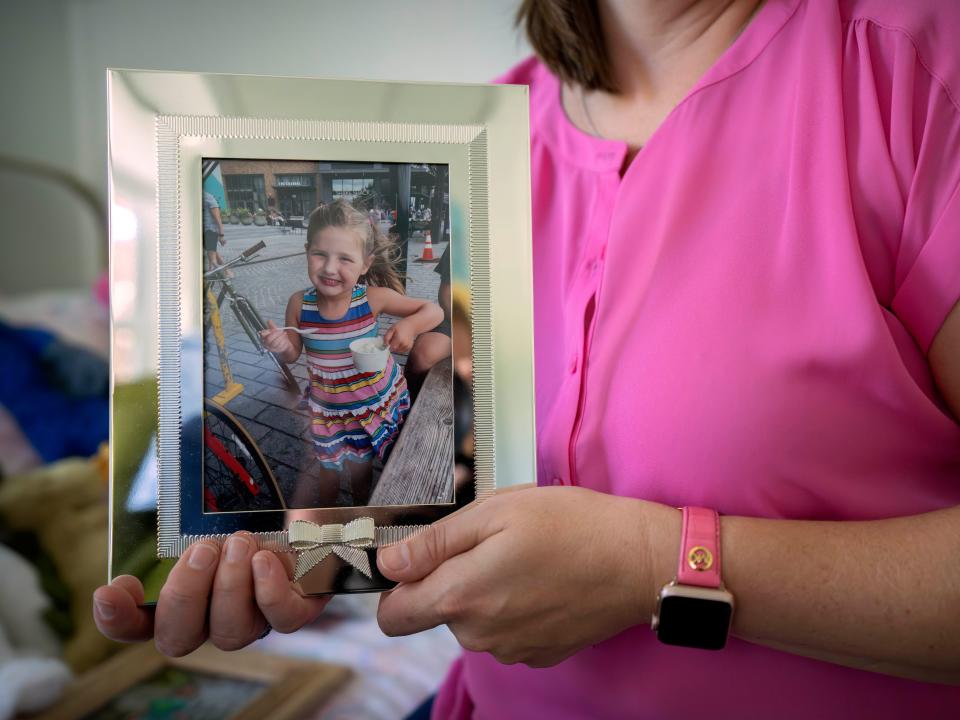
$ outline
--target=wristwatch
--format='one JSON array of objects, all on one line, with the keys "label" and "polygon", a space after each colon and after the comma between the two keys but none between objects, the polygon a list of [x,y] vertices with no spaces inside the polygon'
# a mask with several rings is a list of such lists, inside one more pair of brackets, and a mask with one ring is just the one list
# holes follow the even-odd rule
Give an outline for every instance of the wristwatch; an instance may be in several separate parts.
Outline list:
[{"label": "wristwatch", "polygon": [[661,589],[650,627],[656,632],[660,641],[666,644],[705,649],[718,650],[724,648],[731,625],[734,603],[733,595],[724,588],[721,580],[720,527],[717,511],[694,507],[683,507],[682,512],[682,526],[679,565],[676,578]]}]

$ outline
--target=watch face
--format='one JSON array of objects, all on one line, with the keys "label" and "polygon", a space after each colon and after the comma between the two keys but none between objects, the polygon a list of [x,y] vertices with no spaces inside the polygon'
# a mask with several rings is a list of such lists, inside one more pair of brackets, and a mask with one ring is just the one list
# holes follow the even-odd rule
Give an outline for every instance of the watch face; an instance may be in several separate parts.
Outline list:
[{"label": "watch face", "polygon": [[729,629],[732,612],[732,607],[729,602],[676,595],[662,597],[659,610],[659,624],[656,631],[661,642],[673,645],[718,650],[724,647]]}]

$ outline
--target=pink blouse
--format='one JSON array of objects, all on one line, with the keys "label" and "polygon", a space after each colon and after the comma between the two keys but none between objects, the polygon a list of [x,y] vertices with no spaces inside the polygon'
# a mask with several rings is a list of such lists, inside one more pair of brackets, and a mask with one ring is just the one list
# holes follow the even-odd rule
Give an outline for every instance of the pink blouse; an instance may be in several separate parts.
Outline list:
[{"label": "pink blouse", "polygon": [[[701,504],[726,514],[774,518],[849,520],[905,516],[960,504],[960,429],[935,389],[925,352],[960,294],[960,63],[954,46],[960,30],[960,4],[952,0],[768,0],[745,31],[677,106],[620,178],[626,146],[584,135],[564,117],[558,81],[535,59],[518,66],[501,80],[531,86],[538,462],[539,484],[570,484],[676,506]],[[733,639],[717,653],[661,646],[648,626],[641,625],[549,669],[500,665],[488,655],[466,653],[452,670],[435,705],[435,718],[820,718],[960,717],[960,688],[920,683],[834,666]]]}]

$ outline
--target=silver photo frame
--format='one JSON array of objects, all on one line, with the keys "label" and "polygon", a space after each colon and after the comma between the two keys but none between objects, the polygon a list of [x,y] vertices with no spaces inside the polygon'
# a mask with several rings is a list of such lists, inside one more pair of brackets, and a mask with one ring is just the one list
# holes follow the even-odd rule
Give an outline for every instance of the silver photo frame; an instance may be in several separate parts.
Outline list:
[{"label": "silver photo frame", "polygon": [[[291,554],[294,577],[305,594],[376,591],[391,586],[376,570],[375,548],[404,539],[473,499],[481,501],[503,486],[535,478],[531,250],[527,88],[522,86],[445,85],[121,70],[108,73],[112,357],[110,578],[131,573],[144,580],[147,602],[154,601],[173,562],[193,541],[248,530],[261,548]],[[436,263],[429,238],[448,251],[452,356],[430,369],[430,391],[420,392],[388,455],[373,460],[377,483],[369,497],[356,489],[356,475],[343,474],[337,500],[290,502],[294,489],[338,482],[316,468],[315,365],[292,365],[289,398],[282,394],[283,367],[257,342],[254,314],[283,320],[276,304],[298,276],[306,286],[310,206],[327,202],[342,197],[370,216],[371,227],[396,231],[397,246],[406,249],[405,288],[422,279],[421,295],[432,293],[431,277],[408,263]],[[233,166],[220,206],[226,211],[243,204],[253,219],[250,230],[225,231],[231,246],[223,268],[205,256],[203,209],[211,171]],[[263,483],[257,503],[218,502],[216,467],[239,485]],[[431,182],[429,209],[417,208],[409,178],[422,176]],[[234,378],[229,361],[231,351],[246,362],[249,380]],[[245,390],[246,415],[219,412]],[[247,274],[239,291],[225,278],[229,269]],[[227,319],[237,332],[229,338],[219,323]],[[283,191],[296,183],[310,198]],[[270,260],[272,271],[246,268]],[[263,177],[271,178],[274,195],[264,191]],[[297,408],[297,392],[309,385]]]}]

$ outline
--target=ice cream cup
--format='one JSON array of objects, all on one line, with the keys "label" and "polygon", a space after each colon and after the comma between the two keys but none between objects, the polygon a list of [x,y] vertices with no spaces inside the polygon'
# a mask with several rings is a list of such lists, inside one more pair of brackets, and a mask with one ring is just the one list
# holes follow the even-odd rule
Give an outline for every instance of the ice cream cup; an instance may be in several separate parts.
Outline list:
[{"label": "ice cream cup", "polygon": [[352,341],[349,346],[355,367],[362,373],[373,373],[382,372],[386,367],[389,354],[389,349],[380,337],[366,337]]}]

